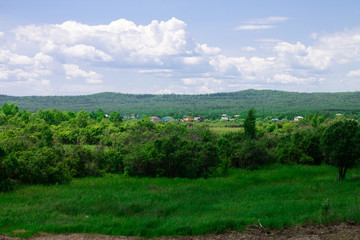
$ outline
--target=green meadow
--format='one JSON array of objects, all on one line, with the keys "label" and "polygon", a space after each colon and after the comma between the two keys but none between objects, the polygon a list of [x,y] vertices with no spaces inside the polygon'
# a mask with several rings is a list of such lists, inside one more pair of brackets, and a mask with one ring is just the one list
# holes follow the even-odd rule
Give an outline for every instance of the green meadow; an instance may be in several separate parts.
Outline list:
[{"label": "green meadow", "polygon": [[350,220],[360,222],[360,169],[351,169],[344,181],[338,181],[337,169],[329,166],[293,166],[269,165],[255,171],[236,169],[231,169],[222,177],[193,179],[141,178],[110,174],[98,178],[94,177],[75,179],[69,184],[45,186],[41,185],[32,185],[22,186],[12,192],[0,194],[0,233],[12,236],[27,237],[43,232],[54,233],[91,233],[147,237],[160,236],[194,235],[232,230],[242,231],[248,226],[260,222],[266,228],[279,228],[308,223],[325,224]]}]

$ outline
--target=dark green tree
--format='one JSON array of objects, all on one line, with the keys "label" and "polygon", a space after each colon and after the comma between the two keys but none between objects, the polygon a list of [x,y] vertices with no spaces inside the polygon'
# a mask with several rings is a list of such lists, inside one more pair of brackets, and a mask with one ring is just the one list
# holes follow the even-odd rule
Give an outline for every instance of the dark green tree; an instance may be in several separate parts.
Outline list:
[{"label": "dark green tree", "polygon": [[360,156],[360,129],[358,123],[354,121],[345,120],[341,120],[334,123],[328,126],[321,137],[321,147],[326,157],[329,164],[338,167],[339,180],[344,180],[347,169],[353,167]]},{"label": "dark green tree", "polygon": [[244,124],[245,136],[249,138],[255,138],[256,136],[256,128],[255,123],[256,119],[255,115],[255,111],[252,107],[248,112],[245,119]]},{"label": "dark green tree", "polygon": [[122,122],[122,118],[120,113],[116,111],[112,111],[114,112],[111,112],[109,119],[111,122],[118,123]]},{"label": "dark green tree", "polygon": [[80,111],[76,114],[76,119],[75,117],[77,125],[82,128],[86,127],[88,124],[88,122],[89,118],[88,113],[86,113],[86,112],[82,110]]},{"label": "dark green tree", "polygon": [[13,103],[9,104],[5,102],[2,107],[1,109],[3,113],[7,116],[15,116],[15,114],[19,112],[19,107]]}]

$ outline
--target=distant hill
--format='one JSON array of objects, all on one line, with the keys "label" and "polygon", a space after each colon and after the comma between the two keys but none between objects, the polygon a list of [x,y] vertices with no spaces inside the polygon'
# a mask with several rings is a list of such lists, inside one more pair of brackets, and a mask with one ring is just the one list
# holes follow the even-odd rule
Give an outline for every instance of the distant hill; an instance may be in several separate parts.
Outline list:
[{"label": "distant hill", "polygon": [[156,114],[161,115],[178,115],[192,113],[207,115],[216,115],[220,113],[226,113],[231,114],[242,113],[251,108],[256,108],[258,113],[277,113],[292,112],[296,113],[317,112],[351,112],[355,113],[360,111],[360,92],[332,93],[302,93],[271,90],[245,90],[245,91],[196,95],[178,95],[174,94],[166,95],[138,94],[126,94],[107,92],[97,94],[77,96],[30,96],[20,97],[0,95],[0,104],[6,103],[16,103],[20,108],[34,112],[40,109],[50,109],[54,108],[60,110],[74,111],[76,112],[81,110],[90,111],[94,111],[101,109],[106,112],[117,111],[124,113],[131,114],[129,113],[152,115]]}]

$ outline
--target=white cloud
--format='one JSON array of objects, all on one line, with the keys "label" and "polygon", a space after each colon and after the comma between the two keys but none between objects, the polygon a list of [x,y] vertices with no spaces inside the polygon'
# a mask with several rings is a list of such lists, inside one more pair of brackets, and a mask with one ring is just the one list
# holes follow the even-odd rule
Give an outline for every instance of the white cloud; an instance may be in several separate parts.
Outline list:
[{"label": "white cloud", "polygon": [[35,64],[39,65],[40,64],[48,64],[52,62],[53,60],[53,58],[52,57],[41,52],[39,53],[34,56]]},{"label": "white cloud", "polygon": [[[221,50],[218,48],[194,42],[188,35],[186,31],[186,25],[183,21],[173,18],[167,21],[153,21],[147,25],[137,25],[131,21],[121,19],[114,21],[107,25],[96,25],[92,26],[72,21],[68,21],[61,24],[56,24],[39,26],[31,25],[19,27],[15,30],[16,34],[16,39],[25,43],[29,42],[36,43],[43,52],[54,56],[63,55],[70,58],[75,58],[95,61],[112,62],[116,64],[146,65],[153,64],[160,66],[169,64],[173,61],[177,61],[176,58],[181,56],[186,57],[209,56],[219,54]],[[182,61],[186,64],[190,61]]]},{"label": "white cloud", "polygon": [[242,49],[243,51],[252,52],[256,51],[256,48],[248,46],[247,47],[243,47]]},{"label": "white cloud", "polygon": [[293,76],[289,74],[277,74],[271,79],[266,80],[270,83],[277,83],[290,84],[294,83],[297,84],[301,84],[315,82],[323,81],[323,79],[318,79],[314,77],[307,78],[297,77]]},{"label": "white cloud", "polygon": [[346,75],[349,77],[360,77],[360,68],[359,70],[355,70],[351,71]]},{"label": "white cloud", "polygon": [[183,60],[185,64],[190,65],[196,65],[202,63],[205,59],[202,57],[197,57],[193,56],[195,57],[184,57]]},{"label": "white cloud", "polygon": [[73,58],[79,58],[91,60],[95,61],[99,61],[108,62],[114,60],[111,56],[107,54],[102,51],[96,49],[95,47],[82,44],[78,44],[70,47],[64,48],[63,47],[62,52],[67,56]]},{"label": "white cloud", "polygon": [[[124,76],[134,80],[139,74],[143,74],[140,88],[145,89],[146,79],[159,81],[157,86],[151,89],[163,89],[163,91],[201,93],[221,91],[226,90],[230,91],[247,86],[263,87],[297,84],[305,85],[322,82],[325,72],[335,71],[337,65],[352,63],[353,65],[360,61],[360,29],[353,29],[330,34],[313,33],[309,43],[280,41],[276,39],[264,39],[256,41],[260,46],[256,48],[250,46],[238,47],[247,54],[229,57],[225,55],[220,48],[196,42],[186,30],[186,23],[175,18],[165,21],[153,21],[146,25],[138,25],[126,19],[120,19],[104,25],[88,25],[73,21],[69,21],[59,24],[21,26],[14,30],[15,38],[10,34],[1,34],[7,44],[0,47],[0,78],[3,85],[11,82],[15,86],[27,85],[54,87],[55,79],[64,79],[81,80],[87,87],[86,83],[99,85],[83,89],[105,89],[107,85],[102,85],[104,76],[119,79],[126,79],[114,75],[125,71]],[[274,17],[252,19],[239,26],[237,30],[273,29],[279,23],[289,20],[288,17]],[[68,87],[70,81],[58,82],[55,88],[62,89],[65,83]],[[348,77],[359,76],[359,70],[347,72]],[[129,89],[138,89],[137,85],[131,83]]]},{"label": "white cloud", "polygon": [[4,32],[0,32],[0,38],[4,37],[5,33],[4,35]]},{"label": "white cloud", "polygon": [[253,20],[246,21],[246,23],[251,24],[269,24],[273,23],[282,22],[289,20],[289,18],[288,17],[274,16],[270,16],[272,17],[263,18],[251,19]]},{"label": "white cloud", "polygon": [[270,16],[272,17],[263,18],[259,18],[246,21],[244,22],[246,23],[235,28],[235,30],[259,30],[276,28],[276,26],[272,24],[282,22],[289,20],[289,18],[288,17],[274,16]]},{"label": "white cloud", "polygon": [[169,89],[162,89],[158,91],[154,94],[162,95],[165,94],[174,94],[175,92],[173,90]]},{"label": "white cloud", "polygon": [[280,58],[293,61],[296,60],[297,64],[304,66],[311,67],[319,70],[323,70],[327,69],[334,64],[345,64],[352,61],[360,61],[360,29],[354,29],[352,30],[348,30],[331,34],[325,34],[321,36],[317,36],[316,41],[313,45],[307,47],[301,43],[292,44],[284,42],[279,43],[274,49],[278,54]]},{"label": "white cloud", "polygon": [[68,79],[81,78],[85,78],[87,83],[94,84],[101,83],[102,81],[102,75],[92,71],[87,72],[83,70],[81,70],[79,66],[74,64],[63,64],[63,67],[65,71],[66,77]]},{"label": "white cloud", "polygon": [[170,69],[142,69],[144,70],[140,70],[137,72],[142,73],[170,73],[174,71]]},{"label": "white cloud", "polygon": [[243,79],[254,79],[257,75],[257,79],[261,81],[264,75],[265,75],[274,69],[275,63],[273,58],[265,58],[253,57],[249,58],[243,57],[237,57],[237,58],[220,55],[211,59],[210,63],[215,69],[217,71],[223,74],[229,73],[232,74],[241,74]]},{"label": "white cloud", "polygon": [[50,80],[43,79],[40,81],[42,85],[46,86],[50,86]]},{"label": "white cloud", "polygon": [[210,77],[201,77],[199,78],[183,78],[181,79],[185,86],[187,86],[182,90],[188,93],[211,93],[223,91],[224,87],[221,85],[225,82],[222,80]]},{"label": "white cloud", "polygon": [[197,85],[202,84],[206,85],[213,84],[220,84],[224,81],[218,79],[210,78],[183,78],[182,80],[185,85]]},{"label": "white cloud", "polygon": [[271,29],[276,27],[273,25],[254,25],[251,24],[247,25],[241,25],[235,28],[235,30],[256,30]]},{"label": "white cloud", "polygon": [[29,65],[33,63],[33,59],[30,58],[30,57],[22,55],[14,54],[13,54],[10,59],[9,64],[14,65]]},{"label": "white cloud", "polygon": [[215,55],[220,54],[221,50],[220,48],[214,47],[210,47],[206,44],[196,44],[196,48],[194,50],[195,53],[203,55]]},{"label": "white cloud", "polygon": [[4,70],[1,70],[0,73],[0,80],[6,80],[8,78],[9,74],[10,73]]}]

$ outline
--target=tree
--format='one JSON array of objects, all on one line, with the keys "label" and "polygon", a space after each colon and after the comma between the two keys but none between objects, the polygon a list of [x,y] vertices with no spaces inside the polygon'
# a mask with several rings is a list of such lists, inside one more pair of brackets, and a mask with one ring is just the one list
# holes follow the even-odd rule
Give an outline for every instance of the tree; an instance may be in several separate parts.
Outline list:
[{"label": "tree", "polygon": [[114,111],[110,113],[110,115],[109,119],[111,122],[118,123],[122,122],[122,118],[120,113],[116,111]]},{"label": "tree", "polygon": [[77,125],[82,128],[86,127],[88,125],[88,121],[89,117],[87,113],[84,111],[83,110],[79,111],[76,115],[76,119],[75,117]]},{"label": "tree", "polygon": [[255,138],[256,136],[256,130],[255,123],[256,119],[255,115],[255,111],[252,107],[248,112],[246,117],[244,123],[245,136],[249,138]]},{"label": "tree", "polygon": [[354,121],[345,120],[341,120],[334,123],[328,126],[321,137],[321,147],[326,157],[329,164],[338,167],[339,176],[339,180],[344,180],[347,169],[353,167],[360,156],[360,129],[358,123]]}]

